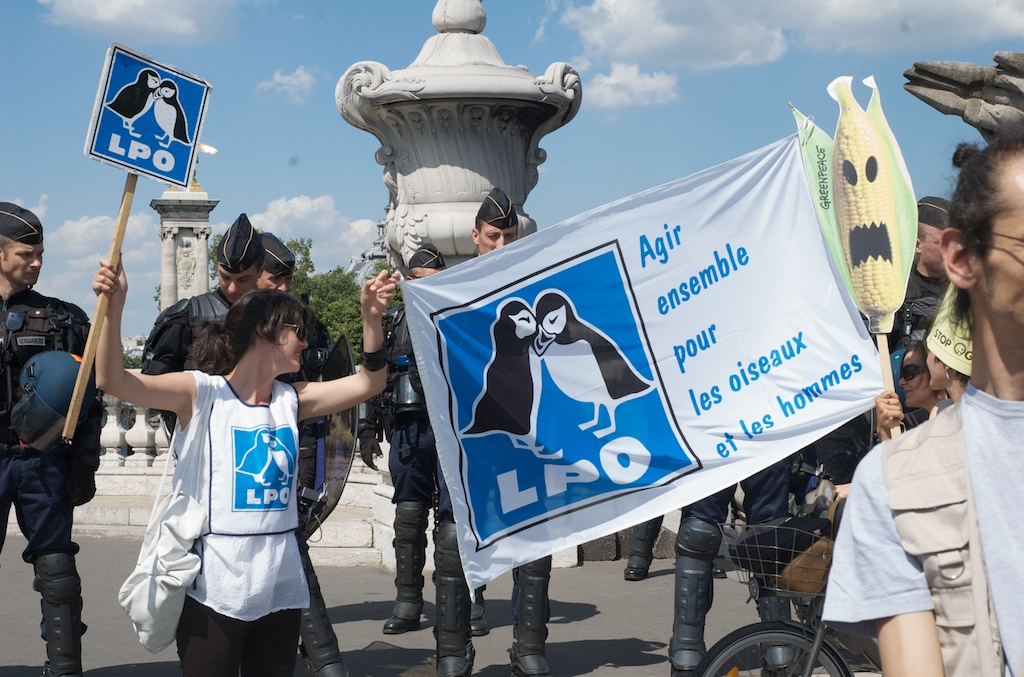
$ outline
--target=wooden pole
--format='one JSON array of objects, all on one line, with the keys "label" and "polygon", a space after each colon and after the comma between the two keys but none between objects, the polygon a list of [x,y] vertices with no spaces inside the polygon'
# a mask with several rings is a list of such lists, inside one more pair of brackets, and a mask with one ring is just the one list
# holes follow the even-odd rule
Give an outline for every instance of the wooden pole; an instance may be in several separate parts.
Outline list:
[{"label": "wooden pole", "polygon": [[[889,391],[895,391],[895,385],[892,372],[891,358],[888,345],[888,335],[876,332],[875,336],[880,362],[884,390]],[[890,429],[890,434],[893,439],[901,434],[902,430],[898,424],[895,428]]]},{"label": "wooden pole", "polygon": [[[101,327],[104,321],[109,301],[108,294],[100,294],[97,299],[97,303],[79,370],[62,434],[65,441],[69,443],[73,439],[86,390],[98,347]],[[112,266],[117,267],[120,257],[127,224],[134,196],[138,175],[128,172],[125,186],[109,253],[108,258]]]}]

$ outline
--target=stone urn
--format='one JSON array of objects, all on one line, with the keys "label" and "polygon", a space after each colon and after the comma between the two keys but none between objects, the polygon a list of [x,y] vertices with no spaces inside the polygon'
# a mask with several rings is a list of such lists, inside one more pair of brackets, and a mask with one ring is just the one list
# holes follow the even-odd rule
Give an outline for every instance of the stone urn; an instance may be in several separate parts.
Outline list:
[{"label": "stone urn", "polygon": [[336,86],[336,103],[344,120],[374,135],[381,144],[375,158],[384,168],[383,178],[389,192],[385,240],[391,265],[404,272],[408,259],[423,241],[435,244],[451,265],[476,254],[470,235],[481,200],[496,185],[510,196],[519,216],[521,236],[531,233],[538,227],[522,207],[538,179],[538,166],[546,160],[546,152],[538,145],[542,137],[571,121],[581,105],[582,87],[577,71],[566,63],[552,63],[542,77],[533,76],[526,67],[505,65],[492,42],[482,34],[487,18],[480,0],[438,0],[431,19],[438,34],[427,39],[414,63],[396,72],[377,62],[360,62],[349,67]]}]

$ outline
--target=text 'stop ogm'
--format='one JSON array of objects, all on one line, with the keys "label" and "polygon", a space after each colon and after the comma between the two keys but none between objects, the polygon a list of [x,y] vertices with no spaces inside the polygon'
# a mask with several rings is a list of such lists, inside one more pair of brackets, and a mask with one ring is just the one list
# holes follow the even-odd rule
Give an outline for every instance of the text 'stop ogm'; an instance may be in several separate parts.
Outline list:
[{"label": "text 'stop ogm'", "polygon": [[188,188],[194,169],[198,144],[211,86],[200,78],[132,51],[115,43],[108,51],[86,143],[85,155],[162,182]]}]

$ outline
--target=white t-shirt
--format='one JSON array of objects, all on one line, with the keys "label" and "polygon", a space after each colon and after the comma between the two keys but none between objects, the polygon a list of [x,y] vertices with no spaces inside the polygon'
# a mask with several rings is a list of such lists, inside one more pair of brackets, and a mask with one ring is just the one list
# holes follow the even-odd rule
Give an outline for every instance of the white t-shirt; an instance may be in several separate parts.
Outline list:
[{"label": "white t-shirt", "polygon": [[[296,476],[298,452],[297,437],[298,398],[292,386],[275,381],[269,405],[250,405],[240,400],[223,377],[191,372],[197,380],[197,390],[207,388],[213,390],[213,405],[199,469],[191,484],[193,497],[208,509],[208,531],[196,545],[203,565],[188,595],[218,613],[250,622],[282,609],[302,609],[309,606],[309,596],[297,539]],[[194,414],[187,427],[176,434],[171,448],[178,457],[177,469],[193,465],[184,463],[189,448],[188,439],[202,431],[189,429],[198,417]]]},{"label": "white t-shirt", "polygon": [[[966,452],[988,577],[1007,664],[1004,674],[1021,677],[1015,673],[1024,652],[1024,619],[1019,611],[1024,603],[1024,588],[1019,581],[1019,572],[1024,561],[1024,539],[1016,531],[1024,505],[1016,494],[1024,482],[1024,468],[1019,461],[1024,437],[1024,402],[999,400],[969,385],[961,401]],[[874,637],[876,620],[896,615],[934,609],[925,578],[917,561],[904,551],[894,524],[882,471],[879,444],[858,465],[836,543],[823,617],[829,624],[841,630]]]}]

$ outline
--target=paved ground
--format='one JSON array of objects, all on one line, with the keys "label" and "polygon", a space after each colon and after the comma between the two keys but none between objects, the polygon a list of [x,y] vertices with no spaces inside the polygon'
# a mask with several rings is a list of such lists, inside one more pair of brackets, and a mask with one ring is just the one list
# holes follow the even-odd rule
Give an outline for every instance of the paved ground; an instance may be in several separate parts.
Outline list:
[{"label": "paved ground", "polygon": [[[554,570],[551,585],[552,620],[549,626],[548,657],[553,676],[595,675],[666,676],[670,673],[665,647],[671,632],[673,573],[671,560],[657,560],[647,581],[629,584],[622,579],[623,562],[592,562],[578,568]],[[420,631],[385,637],[379,630],[390,612],[394,594],[393,575],[383,569],[367,567],[322,567],[317,573],[352,677],[433,677],[433,604],[428,601],[425,611],[427,622]],[[121,539],[79,538],[78,564],[84,580],[85,620],[89,628],[82,642],[87,677],[169,677],[180,675],[173,646],[158,654],[149,654],[137,641],[116,597],[117,590],[133,567],[140,543]],[[19,557],[25,541],[18,535],[10,535],[0,559],[0,677],[37,677],[46,652],[39,636],[39,596],[32,589],[32,570]],[[487,587],[487,616],[492,633],[473,639],[477,652],[474,676],[495,677],[509,675],[507,650],[511,644],[510,575],[504,575]],[[709,644],[733,629],[757,620],[753,604],[746,605],[746,587],[729,580],[716,582],[716,603],[708,618],[707,637]],[[428,578],[425,599],[433,600],[433,590]]]}]

